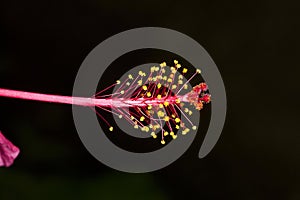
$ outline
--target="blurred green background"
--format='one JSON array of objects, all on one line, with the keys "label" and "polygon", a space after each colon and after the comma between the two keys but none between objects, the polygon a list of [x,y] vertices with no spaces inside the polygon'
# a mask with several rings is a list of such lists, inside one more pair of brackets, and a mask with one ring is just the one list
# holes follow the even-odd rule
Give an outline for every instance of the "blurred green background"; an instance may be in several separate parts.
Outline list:
[{"label": "blurred green background", "polygon": [[21,153],[11,168],[0,168],[0,199],[197,199],[279,199],[296,200],[300,199],[299,169],[300,165],[299,108],[299,34],[300,17],[298,1],[240,1],[236,0],[222,1],[101,1],[97,0],[75,1],[42,1],[34,0],[20,1],[13,0],[0,2],[0,87],[38,92],[71,95],[74,80],[81,63],[89,52],[102,41],[115,34],[128,29],[146,26],[155,26],[169,28],[182,32],[195,39],[207,50],[218,66],[224,81],[228,98],[228,110],[226,123],[221,138],[211,153],[204,159],[198,159],[197,154],[201,143],[199,139],[178,161],[160,171],[144,174],[129,174],[116,171],[104,166],[90,155],[80,141],[73,123],[71,106],[32,102],[0,98],[0,127],[2,132],[21,149]]}]

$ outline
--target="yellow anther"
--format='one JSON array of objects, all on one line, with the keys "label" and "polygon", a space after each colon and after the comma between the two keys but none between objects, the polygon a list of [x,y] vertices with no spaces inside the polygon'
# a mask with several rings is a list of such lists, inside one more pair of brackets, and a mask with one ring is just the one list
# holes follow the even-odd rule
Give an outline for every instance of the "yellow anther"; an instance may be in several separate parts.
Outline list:
[{"label": "yellow anther", "polygon": [[135,119],[135,117],[131,116],[130,115],[131,120]]},{"label": "yellow anther", "polygon": [[132,80],[133,78],[134,77],[130,74],[129,73],[128,78]]},{"label": "yellow anther", "polygon": [[172,87],[171,87],[173,90],[177,88],[177,86],[176,85],[172,85]]},{"label": "yellow anther", "polygon": [[158,137],[157,136],[154,131],[153,133],[152,131],[151,135],[154,139]]},{"label": "yellow anther", "polygon": [[192,129],[195,130],[198,128],[195,126],[193,126]]},{"label": "yellow anther", "polygon": [[191,130],[188,128],[187,128],[183,131],[186,131],[187,133]]},{"label": "yellow anther", "polygon": [[200,69],[196,69],[196,71],[199,75],[201,72],[201,70]]},{"label": "yellow anther", "polygon": [[140,87],[142,84],[142,80],[140,80],[137,82]]},{"label": "yellow anther", "polygon": [[151,92],[147,92],[147,97],[151,97]]},{"label": "yellow anther", "polygon": [[161,99],[161,95],[159,93],[157,96],[157,99]]},{"label": "yellow anther", "polygon": [[120,93],[120,94],[124,94],[124,90],[123,89]]},{"label": "yellow anther", "polygon": [[143,88],[143,90],[147,90],[147,86],[145,85],[141,88]]},{"label": "yellow anther", "polygon": [[126,85],[129,86],[130,84],[130,82],[127,82]]},{"label": "yellow anther", "polygon": [[165,105],[167,107],[169,104],[169,102],[165,101],[164,103],[164,107]]},{"label": "yellow anther", "polygon": [[183,68],[182,73],[187,73],[188,69],[187,68]]},{"label": "yellow anther", "polygon": [[164,117],[165,113],[160,110],[160,111],[157,112],[157,115],[160,117]]},{"label": "yellow anther", "polygon": [[155,71],[159,71],[160,68],[159,67],[155,67]]},{"label": "yellow anther", "polygon": [[176,118],[175,121],[177,123],[179,123],[181,120],[178,118]]},{"label": "yellow anther", "polygon": [[117,80],[116,83],[119,84],[122,82],[119,80]]},{"label": "yellow anther", "polygon": [[141,116],[140,119],[140,121],[144,121],[145,117],[143,116]]},{"label": "yellow anther", "polygon": [[167,82],[171,82],[174,81],[170,78],[168,78]]},{"label": "yellow anther", "polygon": [[178,79],[182,80],[183,79],[183,75],[179,75],[178,78]]},{"label": "yellow anther", "polygon": [[193,113],[190,109],[188,114],[191,115],[193,114],[191,113]]},{"label": "yellow anther", "polygon": [[184,86],[184,89],[188,89],[188,85],[186,83]]},{"label": "yellow anther", "polygon": [[160,87],[161,89],[161,84],[159,82],[157,85],[158,90]]},{"label": "yellow anther", "polygon": [[164,136],[167,136],[169,134],[166,130],[164,133]]},{"label": "yellow anther", "polygon": [[150,77],[149,76],[148,81],[152,81],[152,79],[154,78]]},{"label": "yellow anther", "polygon": [[121,115],[117,116],[121,119],[123,116]]},{"label": "yellow anther", "polygon": [[141,76],[143,76],[143,71],[139,71],[139,73],[137,73]]},{"label": "yellow anther", "polygon": [[145,132],[149,132],[149,130],[150,130],[148,126],[144,126],[144,128]]},{"label": "yellow anther", "polygon": [[184,112],[188,113],[189,109],[188,108],[184,108]]},{"label": "yellow anther", "polygon": [[108,129],[112,132],[113,131],[113,127],[112,126]]},{"label": "yellow anther", "polygon": [[164,62],[160,64],[161,67],[165,67],[166,66],[166,62]]},{"label": "yellow anther", "polygon": [[174,60],[174,63],[175,65],[179,63],[178,62],[177,60]]},{"label": "yellow anther", "polygon": [[182,80],[178,80],[178,84],[181,85],[183,84],[183,81]]},{"label": "yellow anther", "polygon": [[161,144],[163,144],[164,146],[165,142],[164,139],[163,141],[162,139]]},{"label": "yellow anther", "polygon": [[176,68],[178,69],[182,67],[181,66],[180,64],[176,64]]},{"label": "yellow anther", "polygon": [[176,117],[174,114],[170,115],[174,118]]},{"label": "yellow anther", "polygon": [[177,138],[177,135],[172,135],[172,138],[175,139]]},{"label": "yellow anther", "polygon": [[148,108],[149,110],[152,109],[152,105],[148,105]]},{"label": "yellow anther", "polygon": [[159,104],[159,108],[163,108],[163,104]]},{"label": "yellow anther", "polygon": [[186,135],[188,133],[186,131],[182,131],[182,135]]},{"label": "yellow anther", "polygon": [[171,130],[170,135],[173,136],[174,134],[173,130],[172,132]]},{"label": "yellow anther", "polygon": [[151,72],[153,73],[155,70],[155,66],[154,66],[150,68]]},{"label": "yellow anther", "polygon": [[165,116],[164,119],[165,121],[169,121],[170,118],[167,116]]},{"label": "yellow anther", "polygon": [[176,103],[180,103],[181,102],[179,98],[178,97],[175,101]]},{"label": "yellow anther", "polygon": [[163,74],[167,71],[165,69],[161,69],[162,74]]},{"label": "yellow anther", "polygon": [[137,129],[138,129],[138,125],[134,125],[134,128]]},{"label": "yellow anther", "polygon": [[180,128],[179,125],[176,125],[175,128],[178,129]]},{"label": "yellow anther", "polygon": [[171,78],[175,77],[174,76],[174,74],[172,73],[168,76]]},{"label": "yellow anther", "polygon": [[163,80],[167,80],[167,76],[163,76],[162,80],[163,78]]}]

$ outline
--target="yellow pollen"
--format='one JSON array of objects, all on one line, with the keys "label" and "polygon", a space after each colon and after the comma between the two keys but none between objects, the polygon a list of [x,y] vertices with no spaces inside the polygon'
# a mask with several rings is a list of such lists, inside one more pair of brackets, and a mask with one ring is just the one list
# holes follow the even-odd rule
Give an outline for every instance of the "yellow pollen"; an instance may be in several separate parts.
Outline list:
[{"label": "yellow pollen", "polygon": [[143,90],[147,90],[147,86],[145,84],[143,87]]},{"label": "yellow pollen", "polygon": [[176,64],[177,69],[178,68],[181,68],[181,65],[180,64]]},{"label": "yellow pollen", "polygon": [[154,131],[153,133],[152,131],[151,135],[154,139],[158,137],[157,136]]},{"label": "yellow pollen", "polygon": [[183,73],[187,73],[188,69],[187,71],[187,68],[183,68],[182,74]]},{"label": "yellow pollen", "polygon": [[113,127],[111,127],[108,129],[112,132],[113,131]]},{"label": "yellow pollen", "polygon": [[160,64],[161,67],[165,67],[166,66],[166,62],[164,62]]},{"label": "yellow pollen", "polygon": [[165,116],[164,119],[165,121],[169,121],[169,117],[167,116]]},{"label": "yellow pollen", "polygon": [[176,123],[179,123],[180,121],[179,117],[178,119],[177,117],[175,120]]}]

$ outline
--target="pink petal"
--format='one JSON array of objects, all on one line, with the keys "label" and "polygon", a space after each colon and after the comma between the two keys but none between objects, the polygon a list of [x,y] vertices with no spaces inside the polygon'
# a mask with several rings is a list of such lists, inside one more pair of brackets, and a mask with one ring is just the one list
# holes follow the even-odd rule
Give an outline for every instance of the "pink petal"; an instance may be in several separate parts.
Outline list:
[{"label": "pink petal", "polygon": [[7,140],[1,132],[0,130],[0,167],[4,166],[7,167],[11,166],[13,164],[14,160],[18,155],[20,151],[19,148],[14,145],[8,140]]}]

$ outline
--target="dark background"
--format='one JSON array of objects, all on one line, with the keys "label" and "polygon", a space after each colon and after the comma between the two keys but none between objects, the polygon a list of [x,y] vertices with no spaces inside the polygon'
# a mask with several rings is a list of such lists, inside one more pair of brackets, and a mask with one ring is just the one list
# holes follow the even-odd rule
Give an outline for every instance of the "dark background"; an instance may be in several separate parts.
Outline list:
[{"label": "dark background", "polygon": [[40,1],[36,0],[18,1],[13,0],[0,2],[0,87],[46,93],[71,95],[73,84],[77,71],[85,57],[94,47],[107,38],[124,30],[146,26],[155,26],[169,28],[182,32],[198,41],[209,53],[216,63],[224,80],[228,99],[228,110],[226,122],[221,138],[211,153],[202,160],[197,158],[200,143],[195,144],[177,161],[164,169],[156,172],[144,174],[131,174],[115,171],[101,164],[89,154],[79,139],[73,122],[71,106],[42,103],[0,98],[0,126],[3,133],[21,149],[21,153],[11,168],[0,168],[0,199],[177,199],[271,199],[281,199],[296,200],[300,199],[299,169],[300,165],[299,136],[299,34],[299,5],[294,1],[240,1],[236,0],[222,1],[105,1],[96,0],[80,1]]}]

